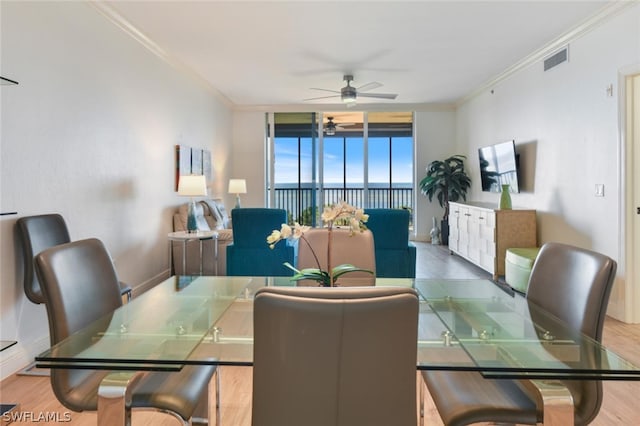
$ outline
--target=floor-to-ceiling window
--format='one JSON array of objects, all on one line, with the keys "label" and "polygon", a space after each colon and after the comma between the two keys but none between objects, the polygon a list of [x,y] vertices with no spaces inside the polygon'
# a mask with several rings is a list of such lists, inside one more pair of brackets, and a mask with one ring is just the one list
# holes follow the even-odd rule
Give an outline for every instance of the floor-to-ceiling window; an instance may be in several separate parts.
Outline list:
[{"label": "floor-to-ceiling window", "polygon": [[319,214],[322,210],[322,206],[341,201],[366,208],[400,208],[413,209],[413,114],[409,112],[349,112],[301,113],[273,113],[267,121],[267,133],[275,137],[269,137],[268,194],[269,206],[287,209],[291,221],[315,226],[319,224]]}]

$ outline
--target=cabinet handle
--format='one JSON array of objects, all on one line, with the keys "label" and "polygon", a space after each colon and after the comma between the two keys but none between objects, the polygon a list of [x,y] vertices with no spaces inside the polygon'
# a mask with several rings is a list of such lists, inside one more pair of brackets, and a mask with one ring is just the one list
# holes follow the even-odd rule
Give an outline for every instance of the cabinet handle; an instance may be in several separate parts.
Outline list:
[{"label": "cabinet handle", "polygon": [[485,218],[481,216],[479,216],[479,217],[480,220],[484,220]]},{"label": "cabinet handle", "polygon": [[467,213],[465,213],[465,216],[471,216],[471,214]]}]

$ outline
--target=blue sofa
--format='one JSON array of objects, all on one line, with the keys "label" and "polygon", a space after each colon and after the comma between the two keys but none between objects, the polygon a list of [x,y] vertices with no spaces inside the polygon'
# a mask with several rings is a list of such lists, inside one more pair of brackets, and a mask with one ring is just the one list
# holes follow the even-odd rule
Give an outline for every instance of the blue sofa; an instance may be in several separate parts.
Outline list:
[{"label": "blue sofa", "polygon": [[292,276],[292,271],[284,266],[283,262],[288,262],[295,266],[295,249],[285,241],[281,241],[271,250],[265,239],[275,229],[280,229],[282,224],[287,222],[287,214],[285,209],[261,208],[236,208],[231,211],[233,235],[233,242],[226,247],[226,273],[230,276]]},{"label": "blue sofa", "polygon": [[366,209],[365,213],[370,216],[365,226],[373,233],[375,246],[376,276],[386,278],[415,278],[416,272],[416,246],[409,239],[409,228],[410,214],[408,210],[402,209]]}]

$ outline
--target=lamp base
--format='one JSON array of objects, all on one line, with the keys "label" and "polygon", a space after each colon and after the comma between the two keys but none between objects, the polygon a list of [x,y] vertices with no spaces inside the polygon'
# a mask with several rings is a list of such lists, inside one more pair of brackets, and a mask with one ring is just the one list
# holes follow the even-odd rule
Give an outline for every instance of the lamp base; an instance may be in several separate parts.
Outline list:
[{"label": "lamp base", "polygon": [[196,218],[196,209],[195,202],[192,198],[188,206],[187,221],[187,232],[190,233],[197,233],[198,231],[197,223]]},{"label": "lamp base", "polygon": [[241,208],[240,196],[238,195],[236,195],[236,201],[235,208]]}]

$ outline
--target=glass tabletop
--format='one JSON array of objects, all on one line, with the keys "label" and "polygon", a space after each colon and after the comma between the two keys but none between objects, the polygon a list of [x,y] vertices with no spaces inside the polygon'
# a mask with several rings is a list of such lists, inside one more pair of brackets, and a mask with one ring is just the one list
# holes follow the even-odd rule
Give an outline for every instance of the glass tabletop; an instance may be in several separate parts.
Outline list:
[{"label": "glass tabletop", "polygon": [[[534,379],[575,378],[626,379],[640,380],[640,372],[638,368],[587,336],[573,329],[562,321],[518,294],[509,294],[489,280],[416,280],[415,286],[432,311],[446,328],[444,335],[451,346],[457,346],[466,353],[478,370],[486,377],[499,378],[525,377]],[[443,365],[441,369],[456,369]],[[434,365],[424,366],[433,369]]]},{"label": "glass tabletop", "polygon": [[[640,380],[639,369],[587,337],[575,332],[539,308],[529,304],[521,296],[508,294],[487,280],[377,279],[376,286],[413,286],[421,296],[419,324],[417,369],[478,371],[489,377],[568,378],[591,378]],[[189,364],[252,365],[253,351],[253,294],[263,286],[295,286],[287,277],[249,277],[175,276],[165,281],[36,357],[37,365],[43,367],[87,368],[123,370],[171,370]]]}]

